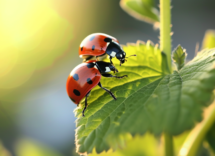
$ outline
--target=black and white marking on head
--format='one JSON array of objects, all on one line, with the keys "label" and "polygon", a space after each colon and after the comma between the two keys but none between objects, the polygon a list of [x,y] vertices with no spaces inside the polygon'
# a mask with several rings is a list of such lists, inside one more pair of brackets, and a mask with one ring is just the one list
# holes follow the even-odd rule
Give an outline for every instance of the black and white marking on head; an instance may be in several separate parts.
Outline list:
[{"label": "black and white marking on head", "polygon": [[94,82],[89,78],[88,77],[87,82],[88,84],[92,84]]},{"label": "black and white marking on head", "polygon": [[95,64],[93,63],[88,63],[87,66],[89,68],[93,68]]},{"label": "black and white marking on head", "polygon": [[111,57],[115,57],[116,53],[117,52],[112,51],[110,55]]},{"label": "black and white marking on head", "polygon": [[105,67],[105,72],[110,72],[111,71],[109,67]]},{"label": "black and white marking on head", "polygon": [[104,41],[107,42],[112,42],[112,39],[110,38],[105,38]]},{"label": "black and white marking on head", "polygon": [[74,74],[73,76],[74,80],[78,81],[79,79],[78,74]]},{"label": "black and white marking on head", "polygon": [[91,42],[95,37],[95,35],[91,37],[90,40]]},{"label": "black and white marking on head", "polygon": [[95,49],[95,45],[93,45],[92,48],[93,51]]},{"label": "black and white marking on head", "polygon": [[76,96],[80,96],[81,95],[79,91],[75,89],[74,88],[73,92]]}]

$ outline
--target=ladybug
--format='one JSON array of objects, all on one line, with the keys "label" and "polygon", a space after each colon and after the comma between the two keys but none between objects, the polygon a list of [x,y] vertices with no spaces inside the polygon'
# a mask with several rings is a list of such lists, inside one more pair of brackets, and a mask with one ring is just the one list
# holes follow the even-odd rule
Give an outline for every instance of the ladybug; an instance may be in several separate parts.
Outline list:
[{"label": "ladybug", "polygon": [[119,41],[115,38],[109,35],[102,33],[95,33],[86,37],[81,43],[79,49],[79,56],[85,60],[83,61],[86,61],[93,58],[94,57],[101,57],[105,55],[105,54],[109,55],[110,63],[113,64],[112,62],[112,58],[116,57],[120,62],[120,65],[124,63],[125,62],[126,54],[123,50],[121,46],[119,45]]},{"label": "ladybug", "polygon": [[103,87],[102,86],[100,81],[101,77],[102,76],[107,77],[111,77],[120,78],[127,77],[127,75],[119,76],[108,74],[108,72],[118,70],[110,63],[105,62],[101,61],[91,60],[80,64],[73,69],[68,77],[66,85],[66,88],[68,95],[73,102],[78,105],[83,98],[85,97],[85,106],[82,112],[82,116],[84,116],[84,113],[87,107],[87,96],[88,98],[90,92],[94,87],[98,85],[99,86],[111,95],[114,100],[116,100],[116,98],[113,93],[109,90]]}]

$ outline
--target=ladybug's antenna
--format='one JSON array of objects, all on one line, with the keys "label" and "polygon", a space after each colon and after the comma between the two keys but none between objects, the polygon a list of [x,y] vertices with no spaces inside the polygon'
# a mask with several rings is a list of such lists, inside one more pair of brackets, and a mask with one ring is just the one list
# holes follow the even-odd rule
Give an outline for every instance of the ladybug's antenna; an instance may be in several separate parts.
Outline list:
[{"label": "ladybug's antenna", "polygon": [[127,57],[124,58],[127,58],[133,56],[138,56],[136,55],[131,55]]}]

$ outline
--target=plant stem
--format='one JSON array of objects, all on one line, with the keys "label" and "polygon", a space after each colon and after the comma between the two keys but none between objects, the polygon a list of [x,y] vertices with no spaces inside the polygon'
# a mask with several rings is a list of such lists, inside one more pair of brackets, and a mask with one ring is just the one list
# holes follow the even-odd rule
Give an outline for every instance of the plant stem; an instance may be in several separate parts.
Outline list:
[{"label": "plant stem", "polygon": [[215,100],[210,106],[205,109],[204,113],[204,117],[203,121],[196,126],[190,133],[184,143],[179,153],[179,156],[192,156],[196,155],[196,153],[198,149],[206,134],[215,121]]},{"label": "plant stem", "polygon": [[[167,58],[167,63],[169,72],[170,74],[172,70],[171,69],[171,34],[170,36],[171,29],[170,25],[171,23],[170,6],[170,0],[160,0],[160,47],[161,51],[162,51],[166,54]],[[174,155],[173,148],[173,141],[172,136],[166,133],[164,133],[165,147],[165,156],[172,156]]]},{"label": "plant stem", "polygon": [[164,137],[165,149],[165,156],[173,156],[174,155],[173,146],[173,140],[172,136],[166,133],[164,133]]},{"label": "plant stem", "polygon": [[170,0],[160,0],[160,47],[161,51],[162,51],[166,54],[167,58],[167,62],[169,70],[170,74],[172,70],[171,69],[171,34],[170,36],[171,28],[171,22],[170,5]]}]

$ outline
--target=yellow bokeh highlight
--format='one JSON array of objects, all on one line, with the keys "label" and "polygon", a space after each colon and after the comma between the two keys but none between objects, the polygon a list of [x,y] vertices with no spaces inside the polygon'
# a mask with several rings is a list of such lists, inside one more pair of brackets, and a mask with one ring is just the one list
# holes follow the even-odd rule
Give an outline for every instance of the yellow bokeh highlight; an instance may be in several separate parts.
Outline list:
[{"label": "yellow bokeh highlight", "polygon": [[60,154],[54,150],[48,147],[47,147],[43,144],[41,144],[31,139],[28,139],[24,138],[20,140],[19,140],[16,145],[16,152],[17,156],[61,156],[61,154]]},{"label": "yellow bokeh highlight", "polygon": [[50,17],[55,16],[56,16],[56,13],[48,7],[46,1],[37,0],[4,0],[1,4],[1,28],[5,33],[5,35],[9,36],[12,42],[16,44],[17,42],[17,44],[23,41],[29,37],[29,36],[33,35],[46,24],[49,22]]},{"label": "yellow bokeh highlight", "polygon": [[[1,55],[0,60],[0,78],[7,75],[13,68],[17,62],[18,58],[18,54],[17,49],[11,47],[9,48],[1,48],[0,46],[0,57]],[[10,49],[10,52],[12,48],[12,53],[8,52]]]},{"label": "yellow bokeh highlight", "polygon": [[72,27],[67,20],[59,16],[57,12],[53,9],[50,2],[45,0],[0,0],[0,89],[9,89],[17,87],[23,84],[31,77],[35,70],[42,69],[53,64],[54,61],[68,49],[72,36]]}]

